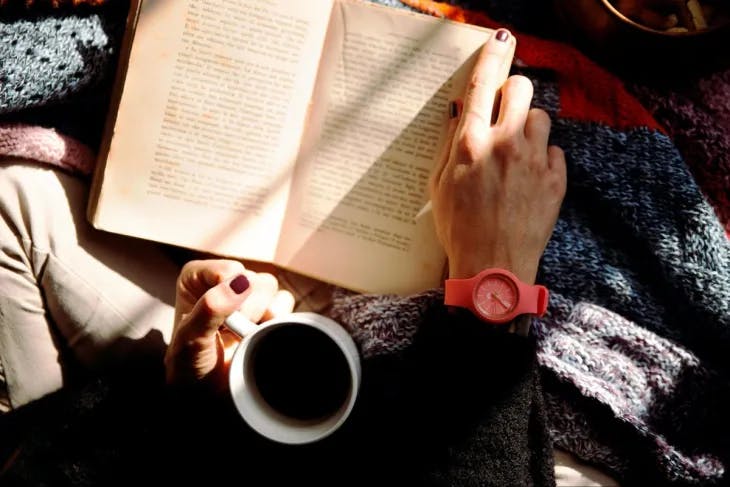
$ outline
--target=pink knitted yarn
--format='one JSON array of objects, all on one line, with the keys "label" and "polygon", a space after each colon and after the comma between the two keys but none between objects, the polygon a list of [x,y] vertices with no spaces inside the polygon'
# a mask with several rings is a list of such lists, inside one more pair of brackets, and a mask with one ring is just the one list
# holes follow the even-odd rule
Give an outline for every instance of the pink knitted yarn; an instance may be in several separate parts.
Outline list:
[{"label": "pink knitted yarn", "polygon": [[52,165],[84,175],[90,175],[94,168],[96,160],[93,152],[88,147],[72,138],[61,134],[54,129],[21,124],[0,124],[0,156],[13,156],[36,161]]}]

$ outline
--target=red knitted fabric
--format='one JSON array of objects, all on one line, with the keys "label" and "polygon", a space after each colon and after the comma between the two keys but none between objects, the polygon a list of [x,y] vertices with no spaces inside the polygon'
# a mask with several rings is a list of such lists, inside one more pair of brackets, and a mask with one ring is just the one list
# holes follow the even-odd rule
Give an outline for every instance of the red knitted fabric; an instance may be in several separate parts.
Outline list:
[{"label": "red knitted fabric", "polygon": [[[515,57],[530,67],[550,69],[555,72],[559,86],[560,104],[559,117],[574,120],[600,122],[617,129],[644,127],[659,130],[663,130],[652,116],[625,88],[621,80],[592,61],[575,48],[567,44],[555,41],[542,39],[527,34],[513,31],[518,40]],[[472,24],[494,29],[503,27],[482,12],[470,10],[448,4],[426,0],[400,0],[405,4],[423,12],[455,21]]]}]

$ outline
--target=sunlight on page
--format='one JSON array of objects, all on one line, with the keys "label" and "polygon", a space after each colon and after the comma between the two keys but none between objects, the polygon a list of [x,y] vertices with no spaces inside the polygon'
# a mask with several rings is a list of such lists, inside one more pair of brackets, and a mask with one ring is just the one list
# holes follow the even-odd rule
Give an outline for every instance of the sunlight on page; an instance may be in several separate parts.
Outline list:
[{"label": "sunlight on page", "polygon": [[477,51],[492,31],[354,0],[273,1],[191,0],[186,2],[146,0],[142,7],[133,44],[121,53],[129,57],[127,76],[118,83],[115,95],[121,94],[116,125],[112,118],[105,133],[110,144],[107,158],[102,150],[89,205],[89,218],[96,228],[232,257],[273,263],[302,274],[360,291],[408,293],[439,285],[445,262],[431,218],[412,219],[427,198],[426,188],[429,175],[444,142],[448,102],[461,95]]},{"label": "sunlight on page", "polygon": [[427,199],[427,184],[430,172],[441,150],[448,121],[447,108],[449,101],[461,95],[476,52],[489,35],[485,30],[470,29],[421,15],[388,11],[352,2],[339,2],[335,6],[315,92],[317,100],[295,175],[297,183],[290,200],[284,225],[285,236],[277,252],[277,261],[305,272],[315,270],[335,282],[346,282],[357,289],[405,293],[439,285],[445,258],[435,236],[432,219],[421,219],[416,223],[413,218]]},{"label": "sunlight on page", "polygon": [[[126,163],[109,165],[107,177],[115,184],[103,186],[101,197],[123,199],[125,204],[100,206],[106,212],[98,217],[111,223],[114,231],[228,255],[241,254],[257,260],[272,260],[285,210],[291,176],[325,34],[331,0],[302,3],[289,1],[245,2],[191,0],[187,2],[144,2],[130,58],[130,65],[109,157]],[[138,216],[153,206],[155,218],[145,219]]]}]

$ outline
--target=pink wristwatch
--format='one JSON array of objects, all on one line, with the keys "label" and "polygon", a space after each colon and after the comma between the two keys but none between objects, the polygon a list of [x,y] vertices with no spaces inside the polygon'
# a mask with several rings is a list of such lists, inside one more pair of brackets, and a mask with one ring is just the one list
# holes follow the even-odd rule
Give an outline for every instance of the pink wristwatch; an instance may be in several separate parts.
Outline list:
[{"label": "pink wristwatch", "polygon": [[524,283],[509,271],[501,269],[485,269],[475,276],[467,279],[447,279],[445,285],[445,304],[469,309],[484,321],[496,324],[502,324],[510,322],[520,315],[527,314],[542,316],[546,311],[549,293],[546,287],[539,285],[529,285]]}]

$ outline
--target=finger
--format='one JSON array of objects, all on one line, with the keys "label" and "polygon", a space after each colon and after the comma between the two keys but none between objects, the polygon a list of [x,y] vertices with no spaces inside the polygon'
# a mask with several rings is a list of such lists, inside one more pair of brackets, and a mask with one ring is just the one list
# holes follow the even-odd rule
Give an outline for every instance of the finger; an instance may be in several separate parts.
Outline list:
[{"label": "finger", "polygon": [[[184,265],[177,280],[176,291],[176,314],[181,315],[190,312],[199,298],[211,288],[235,276],[245,272],[244,265],[237,261],[226,259],[192,260]],[[175,323],[180,321],[178,315]]]},{"label": "finger", "polygon": [[451,154],[454,136],[459,123],[459,118],[462,108],[462,100],[457,100],[449,103],[449,122],[443,148],[439,159],[431,174],[430,183],[430,189],[432,197],[440,180]]},{"label": "finger", "polygon": [[481,49],[474,67],[471,76],[465,95],[463,114],[460,127],[466,130],[473,124],[477,132],[487,129],[491,124],[496,99],[498,90],[505,81],[507,77],[514,53],[515,45],[514,37],[505,29],[499,29],[488,39]]},{"label": "finger", "polygon": [[499,115],[496,124],[501,130],[509,134],[515,134],[524,135],[533,94],[533,86],[531,81],[524,76],[518,75],[508,77],[501,90],[502,96],[499,111]]},{"label": "finger", "polygon": [[548,146],[548,167],[550,172],[554,177],[554,184],[551,185],[555,196],[558,200],[562,201],[567,191],[567,171],[565,155],[563,151],[559,146]]},{"label": "finger", "polygon": [[566,162],[564,151],[560,147],[555,145],[548,146],[548,166],[551,171],[555,171],[561,180],[565,180],[567,171]]},{"label": "finger", "polygon": [[278,290],[275,294],[264,313],[263,318],[265,320],[272,319],[292,312],[295,305],[295,298],[288,290]]},{"label": "finger", "polygon": [[268,307],[278,290],[278,281],[272,274],[266,273],[256,273],[250,276],[252,290],[251,294],[242,304],[240,308],[241,313],[247,318],[253,322],[259,322],[263,317]]},{"label": "finger", "polygon": [[543,109],[534,108],[529,110],[526,121],[524,133],[527,140],[536,147],[547,148],[548,144],[551,127],[551,120],[549,115]]},{"label": "finger", "polygon": [[513,43],[511,47],[511,51],[509,55],[505,57],[505,61],[501,67],[496,80],[503,82],[499,86],[496,93],[492,108],[491,120],[490,121],[492,125],[496,122],[501,104],[502,94],[501,87],[504,83],[508,79],[512,64],[515,50],[515,43]]},{"label": "finger", "polygon": [[219,284],[209,289],[198,299],[191,312],[182,319],[179,333],[188,339],[203,338],[208,338],[216,334],[223,323],[226,317],[238,309],[252,293],[252,287],[248,278],[243,273],[238,275]]},{"label": "finger", "polygon": [[195,260],[187,262],[181,271],[179,280],[184,284],[204,286],[203,294],[208,289],[216,285],[231,276],[243,273],[245,268],[241,262],[228,259],[206,259],[204,260]]}]

